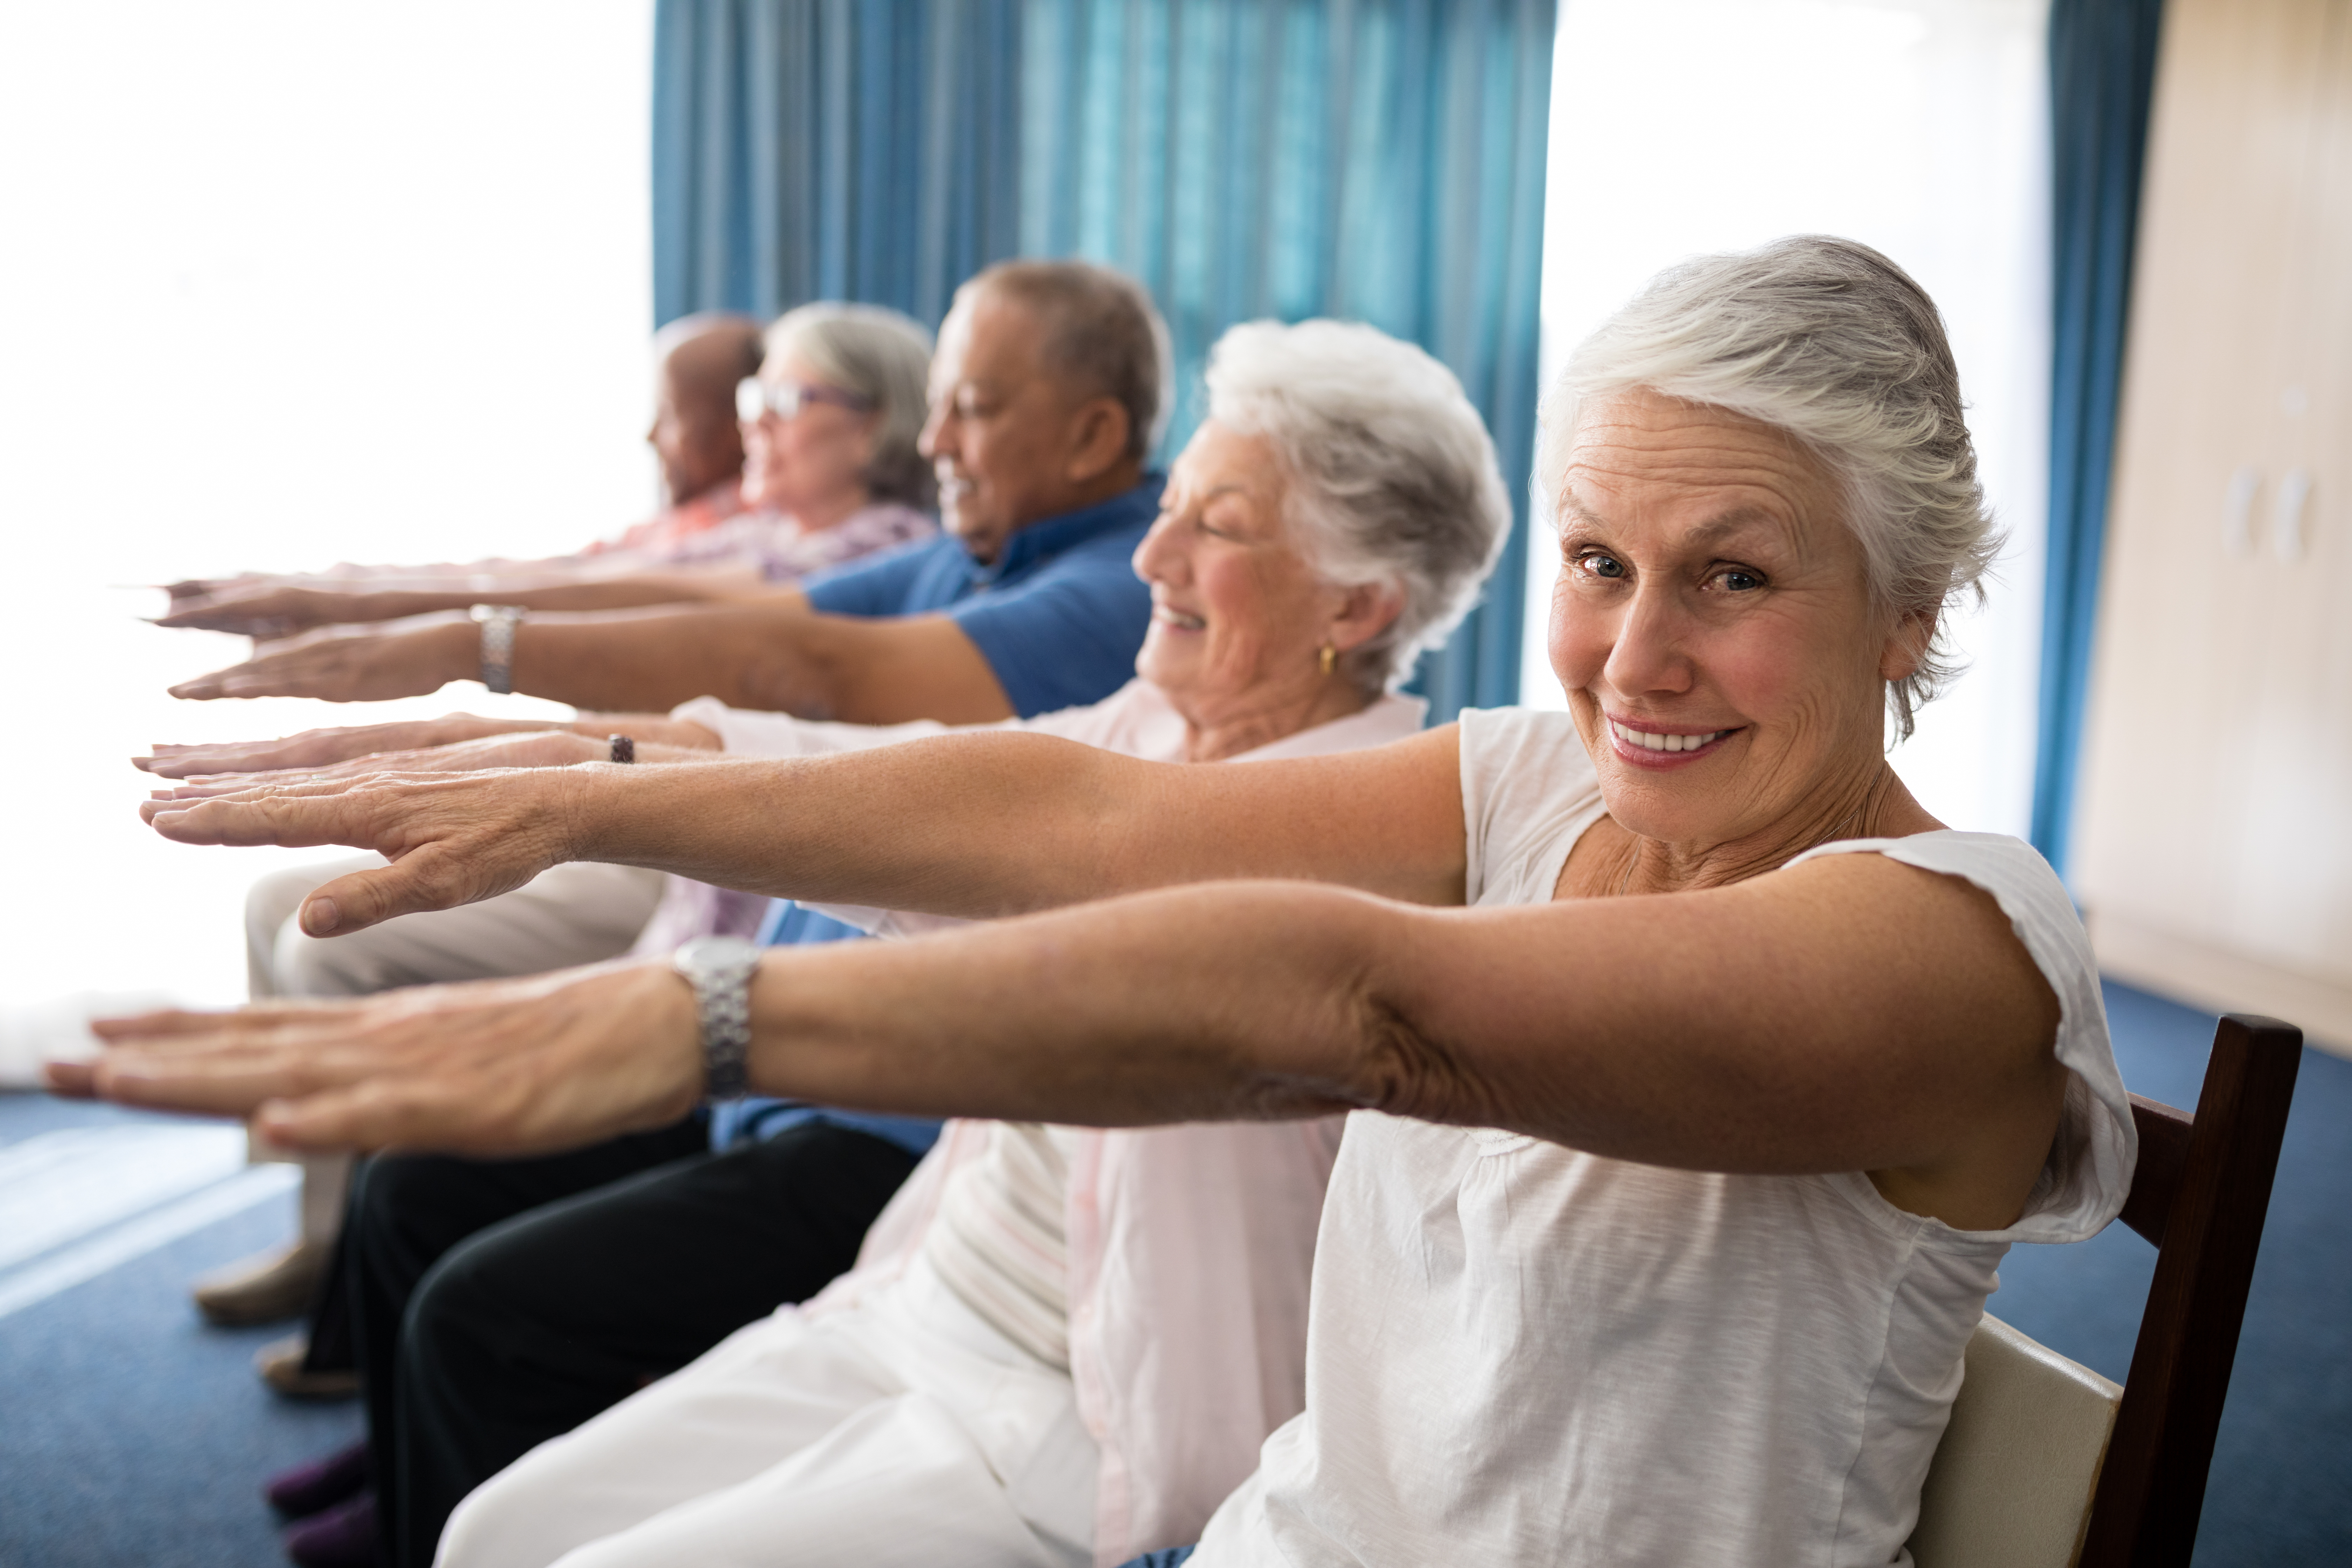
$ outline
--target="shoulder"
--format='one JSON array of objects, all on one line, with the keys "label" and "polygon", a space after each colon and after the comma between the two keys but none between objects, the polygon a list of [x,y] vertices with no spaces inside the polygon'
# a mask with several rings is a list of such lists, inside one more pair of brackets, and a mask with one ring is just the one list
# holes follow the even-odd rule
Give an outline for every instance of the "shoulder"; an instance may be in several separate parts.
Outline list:
[{"label": "shoulder", "polygon": [[1465,710],[1459,717],[1459,772],[1469,868],[1465,897],[1471,902],[1538,902],[1548,899],[1572,839],[1600,814],[1598,778],[1572,717],[1564,711],[1517,709]]},{"label": "shoulder", "polygon": [[964,552],[960,542],[947,535],[917,540],[808,577],[802,585],[812,606],[824,613],[868,615],[905,613],[901,608],[882,605],[884,597],[909,593],[915,585],[945,567],[960,567]]},{"label": "shoulder", "polygon": [[[2059,1020],[2051,1049],[2070,1079],[2058,1141],[2025,1216],[2004,1235],[2014,1240],[2045,1242],[2078,1240],[2095,1232],[2120,1209],[2136,1157],[2137,1131],[2109,1035],[2096,961],[2080,916],[2055,871],[2037,850],[2014,837],[1944,829],[1895,838],[1843,841],[1820,847],[1789,862],[1783,872],[1803,868],[1832,898],[1873,906],[1891,923],[1900,923],[1903,906],[1938,905],[1950,913],[1933,912],[1939,943],[1969,923],[2003,936],[2021,948],[2058,1004]],[[1885,866],[1905,866],[1977,890],[1972,910],[1934,895],[1935,884],[1906,878],[1907,888],[1892,885]]]}]

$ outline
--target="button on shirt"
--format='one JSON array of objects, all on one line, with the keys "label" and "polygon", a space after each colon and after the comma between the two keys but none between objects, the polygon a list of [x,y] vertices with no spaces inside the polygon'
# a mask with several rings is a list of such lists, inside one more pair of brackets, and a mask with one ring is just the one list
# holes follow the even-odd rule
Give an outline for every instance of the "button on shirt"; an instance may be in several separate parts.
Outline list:
[{"label": "button on shirt", "polygon": [[[1164,479],[1154,473],[1135,488],[1102,503],[1024,527],[1012,534],[994,563],[978,563],[952,535],[919,542],[812,578],[803,585],[812,608],[823,613],[880,618],[940,613],[952,617],[986,658],[1016,713],[1024,718],[1101,700],[1129,682],[1150,617],[1150,593],[1132,570],[1131,557],[1156,515]],[[772,1100],[751,1100],[718,1106],[710,1121],[713,1149],[770,1136],[813,1119],[872,1133],[920,1155],[937,1137],[937,1121],[845,1112]],[[855,928],[782,900],[772,908],[760,939],[768,945],[795,945],[863,937]]]}]

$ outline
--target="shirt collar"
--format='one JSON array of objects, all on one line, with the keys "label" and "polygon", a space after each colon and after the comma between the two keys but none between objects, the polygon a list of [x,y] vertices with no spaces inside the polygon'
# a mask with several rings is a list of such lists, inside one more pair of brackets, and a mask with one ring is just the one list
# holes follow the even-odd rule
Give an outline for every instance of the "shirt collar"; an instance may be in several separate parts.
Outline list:
[{"label": "shirt collar", "polygon": [[995,562],[969,561],[968,570],[974,584],[985,587],[1087,541],[1155,517],[1166,476],[1156,471],[1146,474],[1140,484],[1105,501],[1024,526],[1011,533]]}]

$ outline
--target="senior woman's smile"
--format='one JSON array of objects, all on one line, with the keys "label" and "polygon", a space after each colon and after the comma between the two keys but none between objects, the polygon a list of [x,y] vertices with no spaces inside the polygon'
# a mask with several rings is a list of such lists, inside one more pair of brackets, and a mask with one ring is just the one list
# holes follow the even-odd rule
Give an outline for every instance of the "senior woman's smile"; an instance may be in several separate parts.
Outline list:
[{"label": "senior woman's smile", "polygon": [[[1386,682],[1390,663],[1365,664],[1357,653],[1396,624],[1406,599],[1395,566],[1386,563],[1366,582],[1346,583],[1326,566],[1332,541],[1303,521],[1304,507],[1282,441],[1213,416],[1201,426],[1171,468],[1160,516],[1134,555],[1135,571],[1151,588],[1153,613],[1137,663],[1138,675],[1160,689],[1194,731],[1192,761],[1211,761],[1263,742],[1267,735],[1360,710]],[[1236,340],[1245,356],[1253,339]]]},{"label": "senior woman's smile", "polygon": [[1908,675],[1917,660],[1902,618],[1874,602],[1863,548],[1845,520],[1842,489],[1815,456],[1778,428],[1733,412],[1636,389],[1591,401],[1564,445],[1558,489],[1561,559],[1549,632],[1552,658],[1618,823],[1648,837],[1717,847],[1787,824],[1801,799],[1842,816],[1860,805],[1856,787],[1839,782],[1869,777],[1882,741],[1885,682]]}]

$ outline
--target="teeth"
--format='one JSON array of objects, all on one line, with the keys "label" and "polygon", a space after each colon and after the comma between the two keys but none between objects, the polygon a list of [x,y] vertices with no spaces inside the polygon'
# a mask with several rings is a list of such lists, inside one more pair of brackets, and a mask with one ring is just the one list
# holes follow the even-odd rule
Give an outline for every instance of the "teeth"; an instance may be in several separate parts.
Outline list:
[{"label": "teeth", "polygon": [[1205,620],[1202,617],[1184,614],[1164,605],[1154,607],[1154,617],[1165,623],[1186,630],[1200,630],[1205,627]]},{"label": "teeth", "polygon": [[1677,735],[1636,731],[1612,721],[1611,727],[1613,734],[1623,742],[1646,749],[1669,752],[1693,752],[1719,739],[1728,731],[1711,731],[1699,734]]}]

